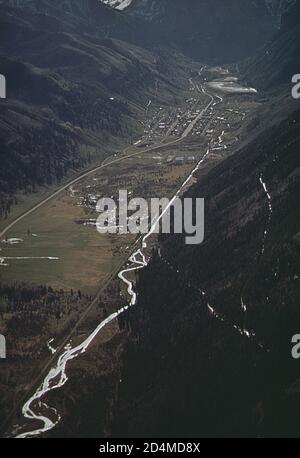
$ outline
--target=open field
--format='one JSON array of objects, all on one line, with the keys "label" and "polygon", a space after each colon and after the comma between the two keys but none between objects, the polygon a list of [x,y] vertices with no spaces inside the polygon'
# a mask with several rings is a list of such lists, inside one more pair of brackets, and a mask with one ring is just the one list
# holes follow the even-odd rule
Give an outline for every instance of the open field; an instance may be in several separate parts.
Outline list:
[{"label": "open field", "polygon": [[[89,206],[88,198],[91,194],[101,196],[111,196],[116,194],[118,189],[128,189],[132,196],[151,197],[159,197],[162,190],[164,195],[171,196],[176,184],[185,177],[192,166],[188,165],[177,167],[155,167],[153,158],[141,159],[137,158],[129,162],[121,173],[117,166],[106,169],[105,173],[110,184],[106,183],[98,188],[96,180],[87,190],[85,182],[79,187],[86,203],[78,204],[78,198],[72,197],[67,192],[47,204],[17,224],[13,231],[12,238],[18,239],[20,243],[12,244],[2,242],[1,256],[9,266],[2,266],[1,275],[2,283],[19,282],[50,285],[55,289],[69,290],[78,288],[89,294],[95,293],[107,275],[115,269],[122,259],[126,260],[126,249],[133,241],[135,237],[127,236],[99,235],[94,225],[89,225],[89,220],[97,217],[93,206]],[[132,168],[138,168],[138,173],[134,177],[129,173]],[[28,258],[26,259],[6,259],[8,258]],[[39,257],[43,259],[29,259]]]}]

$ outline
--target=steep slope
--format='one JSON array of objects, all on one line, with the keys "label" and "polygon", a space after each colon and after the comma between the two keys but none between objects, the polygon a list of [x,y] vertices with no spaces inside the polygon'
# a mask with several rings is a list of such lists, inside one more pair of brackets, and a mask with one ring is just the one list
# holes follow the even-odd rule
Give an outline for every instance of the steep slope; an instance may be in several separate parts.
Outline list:
[{"label": "steep slope", "polygon": [[[131,333],[123,369],[119,399],[115,408],[113,430],[115,435],[158,437],[299,437],[300,403],[299,379],[300,373],[299,362],[291,357],[291,337],[299,332],[300,315],[299,310],[299,215],[300,180],[299,159],[300,137],[300,110],[298,102],[292,99],[289,86],[282,86],[281,79],[273,79],[267,88],[273,92],[270,101],[266,92],[260,95],[267,101],[245,127],[244,136],[247,141],[230,157],[212,169],[203,166],[198,175],[198,183],[187,192],[189,197],[204,197],[206,202],[206,233],[204,243],[198,246],[186,246],[184,236],[165,236],[160,239],[161,256],[156,253],[148,269],[142,271],[138,282],[139,308],[128,313],[126,324]],[[256,69],[255,81],[264,81],[270,68],[277,69],[274,61],[268,66]],[[288,33],[293,35],[297,26],[296,9],[292,10]],[[280,49],[282,37],[288,32],[283,30],[273,39],[273,46]],[[295,64],[294,48],[286,48],[286,60]],[[282,79],[287,80],[290,66],[282,65]]]},{"label": "steep slope", "polygon": [[[142,113],[149,98],[147,91],[151,91],[158,79],[166,90],[174,91],[171,73],[172,64],[165,57],[163,73],[159,54],[153,54],[132,44],[109,38],[102,28],[86,22],[85,7],[95,3],[76,1],[79,10],[72,1],[72,14],[67,14],[65,9],[56,8],[59,2],[53,1],[49,6],[47,2],[41,1],[15,7],[7,6],[6,2],[1,5],[0,34],[0,67],[7,80],[7,99],[1,101],[0,112],[1,140],[0,157],[1,161],[0,182],[1,203],[0,212],[2,217],[6,217],[14,200],[13,195],[16,191],[33,192],[37,185],[49,185],[60,181],[66,174],[79,169],[96,160],[100,161],[110,149],[118,147],[124,138],[132,134],[138,115]],[[103,22],[111,31],[117,27],[123,16],[107,7],[97,3]],[[125,19],[124,31],[128,28]]]},{"label": "steep slope", "polygon": [[297,0],[265,0],[268,7],[271,13],[272,14],[277,18],[278,22],[279,26],[280,25],[282,16],[296,1]]},{"label": "steep slope", "polygon": [[241,66],[241,70],[245,75],[245,79],[258,87],[265,90],[271,89],[275,86],[281,86],[290,87],[292,75],[299,73],[298,64],[300,48],[300,2],[297,0],[285,13],[282,17],[282,23],[280,29],[270,42],[263,47],[254,57],[244,62]]},{"label": "steep slope", "polygon": [[47,0],[2,0],[0,3],[18,8],[29,10],[35,13],[47,14],[55,18],[61,23],[64,28],[68,27],[81,32],[96,35],[116,38],[142,46],[147,44],[149,46],[162,41],[161,38],[154,33],[151,27],[140,18],[137,19],[112,8],[99,0],[54,0],[50,2]]},{"label": "steep slope", "polygon": [[200,175],[200,181],[189,194],[195,197],[206,197],[206,235],[204,244],[197,247],[186,247],[183,237],[173,236],[161,241],[162,258],[156,256],[147,270],[143,272],[139,280],[139,307],[128,314],[127,323],[131,335],[123,370],[120,396],[115,412],[114,435],[124,434],[129,437],[208,437],[299,436],[298,426],[300,417],[299,363],[291,358],[291,337],[299,332],[300,315],[298,303],[299,291],[299,181],[298,153],[300,145],[300,110],[296,109],[288,118],[262,133],[257,139],[205,176],[205,169]]},{"label": "steep slope", "polygon": [[134,16],[145,19],[164,32],[167,38],[191,57],[214,62],[230,62],[243,58],[252,53],[265,42],[274,30],[276,20],[267,7],[264,0],[247,1],[233,0],[226,1],[220,0],[133,0],[127,11]]}]

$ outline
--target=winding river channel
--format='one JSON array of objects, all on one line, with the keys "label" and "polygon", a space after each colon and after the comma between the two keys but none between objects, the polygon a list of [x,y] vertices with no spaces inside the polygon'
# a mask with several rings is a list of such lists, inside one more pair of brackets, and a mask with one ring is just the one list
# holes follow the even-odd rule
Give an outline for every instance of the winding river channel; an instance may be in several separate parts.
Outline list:
[{"label": "winding river channel", "polygon": [[192,179],[195,173],[208,156],[210,151],[209,147],[206,152],[187,178],[161,214],[153,219],[149,232],[139,241],[140,247],[129,257],[130,266],[119,272],[118,277],[127,286],[127,290],[130,300],[128,305],[113,313],[98,325],[88,337],[83,342],[78,345],[73,347],[69,344],[58,358],[56,364],[49,372],[39,387],[22,408],[22,413],[25,419],[39,421],[43,424],[40,428],[19,434],[15,437],[20,438],[28,438],[38,436],[51,430],[60,422],[61,418],[59,412],[55,409],[42,402],[42,398],[49,392],[63,387],[69,379],[66,372],[68,362],[85,353],[93,341],[102,329],[130,308],[136,305],[137,299],[137,294],[134,289],[134,282],[128,279],[127,275],[144,268],[149,264],[144,253],[148,245],[147,241],[156,231],[157,226],[162,218]]}]

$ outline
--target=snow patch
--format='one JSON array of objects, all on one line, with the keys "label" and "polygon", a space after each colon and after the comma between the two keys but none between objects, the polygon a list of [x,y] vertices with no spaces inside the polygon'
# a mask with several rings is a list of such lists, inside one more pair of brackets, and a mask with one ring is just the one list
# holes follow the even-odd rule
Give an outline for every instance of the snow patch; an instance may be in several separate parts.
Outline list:
[{"label": "snow patch", "polygon": [[132,2],[132,0],[101,0],[102,2],[103,3],[109,6],[118,10],[124,10],[128,7],[129,7]]}]

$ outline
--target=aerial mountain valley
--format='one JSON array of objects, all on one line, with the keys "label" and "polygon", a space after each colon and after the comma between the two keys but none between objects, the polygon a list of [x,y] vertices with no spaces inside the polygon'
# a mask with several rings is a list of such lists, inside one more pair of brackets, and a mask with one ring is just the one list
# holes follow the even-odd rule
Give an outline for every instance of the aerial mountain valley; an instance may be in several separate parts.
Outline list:
[{"label": "aerial mountain valley", "polygon": [[[300,437],[299,172],[300,127],[300,0],[2,0],[0,22],[0,74],[6,78],[6,95],[0,99],[0,403],[0,433],[2,438],[81,438],[108,439],[125,438],[296,438]],[[163,216],[175,200],[203,203],[202,240],[198,243],[187,243],[187,212],[171,217],[169,231],[164,231]],[[132,231],[134,204],[142,199],[149,210],[154,199],[167,199],[169,203],[160,216],[140,213],[134,221],[142,228],[147,220],[145,232]],[[99,214],[104,211],[103,198],[107,205],[113,201],[130,208],[125,220],[108,210],[107,227],[100,224]]]}]

